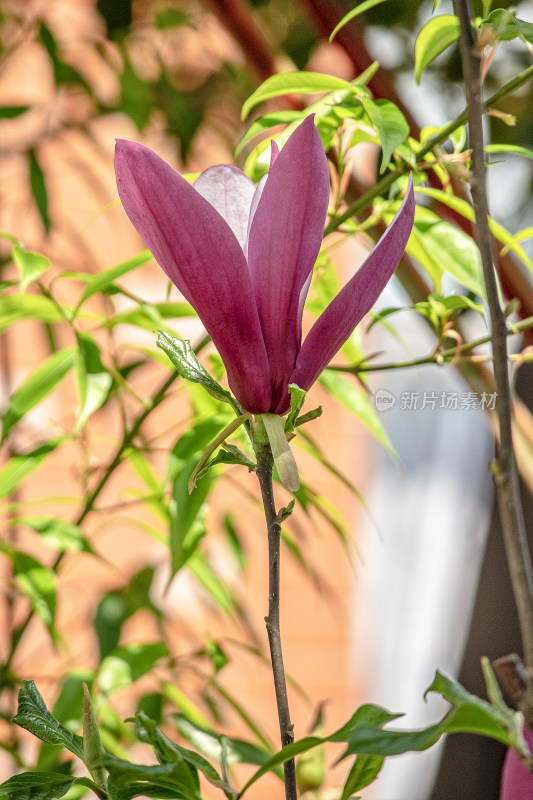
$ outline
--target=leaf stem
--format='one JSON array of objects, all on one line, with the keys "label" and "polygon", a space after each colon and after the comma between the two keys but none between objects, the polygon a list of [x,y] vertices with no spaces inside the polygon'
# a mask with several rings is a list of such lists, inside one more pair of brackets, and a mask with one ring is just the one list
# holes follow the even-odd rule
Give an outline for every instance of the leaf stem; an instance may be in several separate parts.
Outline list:
[{"label": "leaf stem", "polygon": [[486,189],[483,131],[483,112],[481,70],[481,52],[476,46],[471,22],[468,0],[454,0],[454,10],[460,21],[460,49],[466,92],[472,164],[470,178],[472,201],[475,213],[475,231],[482,262],[491,321],[494,373],[498,396],[499,440],[496,444],[496,457],[492,470],[499,506],[504,540],[513,590],[517,607],[525,663],[529,674],[529,683],[521,704],[527,722],[531,726],[533,721],[533,569],[524,522],[512,436],[512,404],[507,359],[507,331],[505,315],[501,307],[494,265]]},{"label": "leaf stem", "polygon": [[[257,460],[256,472],[260,485],[267,527],[269,562],[269,590],[268,615],[265,620],[269,643],[281,740],[282,748],[294,742],[293,726],[291,722],[283,660],[280,629],[280,550],[281,528],[275,508],[272,477],[273,465],[273,456],[269,445],[256,444],[255,449]],[[294,758],[284,763],[285,787],[285,800],[297,800],[295,765]]]}]

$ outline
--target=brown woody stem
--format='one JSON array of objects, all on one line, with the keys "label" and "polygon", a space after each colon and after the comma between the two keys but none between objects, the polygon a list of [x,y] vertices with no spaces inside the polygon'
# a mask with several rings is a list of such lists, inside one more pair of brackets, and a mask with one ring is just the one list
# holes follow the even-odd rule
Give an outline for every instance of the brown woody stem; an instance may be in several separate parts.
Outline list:
[{"label": "brown woody stem", "polygon": [[[269,643],[281,740],[282,748],[294,742],[293,726],[291,722],[283,660],[280,630],[280,549],[281,527],[275,508],[272,479],[273,459],[269,445],[256,445],[257,467],[256,471],[261,490],[267,528],[269,563],[269,588],[268,615],[265,619]],[[297,800],[297,791],[294,758],[284,763],[285,787],[285,800]]]},{"label": "brown woody stem", "polygon": [[533,724],[533,630],[533,571],[524,522],[512,436],[512,405],[507,358],[507,333],[505,315],[501,306],[495,273],[487,203],[483,133],[483,111],[481,69],[481,53],[476,44],[471,22],[468,0],[454,0],[454,10],[460,21],[460,45],[463,73],[466,89],[470,143],[472,158],[470,181],[472,200],[475,213],[475,231],[482,262],[491,321],[494,374],[498,396],[498,414],[500,434],[492,470],[498,501],[504,540],[513,590],[517,607],[525,663],[529,676],[529,683],[520,705],[529,725]]}]

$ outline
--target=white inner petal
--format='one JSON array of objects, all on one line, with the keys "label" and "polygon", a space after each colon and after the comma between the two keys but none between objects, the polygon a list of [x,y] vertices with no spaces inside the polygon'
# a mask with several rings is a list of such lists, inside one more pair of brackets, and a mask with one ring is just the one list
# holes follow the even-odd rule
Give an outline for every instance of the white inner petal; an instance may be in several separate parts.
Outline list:
[{"label": "white inner petal", "polygon": [[210,203],[229,225],[244,251],[246,250],[251,205],[256,191],[255,183],[236,167],[229,165],[217,165],[207,169],[198,177],[194,184],[194,188]]}]

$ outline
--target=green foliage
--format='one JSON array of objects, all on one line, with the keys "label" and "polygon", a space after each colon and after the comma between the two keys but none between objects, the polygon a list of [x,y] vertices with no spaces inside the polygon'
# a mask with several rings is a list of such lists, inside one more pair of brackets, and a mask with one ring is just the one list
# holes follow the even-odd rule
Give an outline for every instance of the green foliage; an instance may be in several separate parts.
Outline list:
[{"label": "green foliage", "polygon": [[415,45],[415,78],[419,84],[422,74],[428,65],[459,38],[459,19],[454,15],[446,14],[433,17],[425,24],[418,34]]}]

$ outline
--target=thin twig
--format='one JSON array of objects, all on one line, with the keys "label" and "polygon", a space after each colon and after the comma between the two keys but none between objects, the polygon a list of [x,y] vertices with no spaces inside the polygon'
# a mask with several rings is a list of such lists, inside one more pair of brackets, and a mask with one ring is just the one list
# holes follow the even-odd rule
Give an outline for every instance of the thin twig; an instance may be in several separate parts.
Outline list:
[{"label": "thin twig", "polygon": [[481,73],[481,54],[475,43],[474,34],[471,24],[468,0],[454,0],[454,10],[460,21],[460,49],[467,100],[470,144],[472,152],[472,164],[470,178],[471,192],[476,221],[475,225],[476,239],[481,255],[491,321],[494,372],[498,395],[498,414],[500,434],[496,447],[497,456],[492,469],[499,505],[501,522],[513,590],[517,607],[525,663],[530,677],[529,685],[522,702],[522,709],[529,724],[533,724],[533,635],[533,571],[524,522],[512,436],[512,407],[507,358],[507,332],[505,315],[501,307],[494,267],[486,188],[483,134],[483,111]]},{"label": "thin twig", "polygon": [[[273,460],[270,445],[260,446],[256,445],[257,467],[256,472],[260,485],[267,527],[269,562],[269,592],[268,615],[265,619],[269,642],[282,748],[294,742],[293,726],[291,722],[283,660],[280,630],[280,548],[281,528],[275,507],[272,478]],[[294,758],[284,763],[285,787],[285,800],[297,800],[297,791]]]}]

